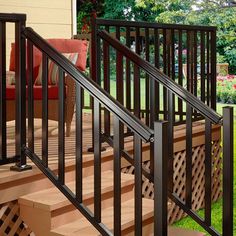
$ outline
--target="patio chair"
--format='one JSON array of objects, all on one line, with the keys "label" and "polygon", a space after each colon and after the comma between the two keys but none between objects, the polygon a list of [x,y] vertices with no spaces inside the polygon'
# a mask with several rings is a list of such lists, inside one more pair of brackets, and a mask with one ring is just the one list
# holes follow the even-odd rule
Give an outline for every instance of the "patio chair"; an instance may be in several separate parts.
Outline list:
[{"label": "patio chair", "polygon": [[[48,43],[50,44],[61,53],[65,53],[68,55],[72,54],[76,55],[76,61],[73,62],[79,70],[84,71],[86,67],[87,51],[88,43],[86,40],[66,39],[47,39]],[[40,76],[40,70],[42,59],[42,53],[36,48],[34,48],[33,66],[34,90],[34,118],[42,118],[42,86],[40,83],[41,79]],[[75,83],[71,80],[69,76],[66,76],[65,81],[65,114],[66,132],[66,136],[70,136],[71,130],[71,123],[73,118],[75,102]],[[51,65],[49,60],[48,81],[48,119],[58,121],[58,89],[57,81],[53,80],[54,72],[50,72],[53,66],[54,70],[56,65]],[[7,121],[15,120],[15,88],[14,81],[11,77],[11,82],[7,84],[6,95],[7,103],[6,101]],[[15,45],[13,42],[10,57],[10,65],[9,70],[15,72]],[[12,73],[9,74],[12,76]]]}]

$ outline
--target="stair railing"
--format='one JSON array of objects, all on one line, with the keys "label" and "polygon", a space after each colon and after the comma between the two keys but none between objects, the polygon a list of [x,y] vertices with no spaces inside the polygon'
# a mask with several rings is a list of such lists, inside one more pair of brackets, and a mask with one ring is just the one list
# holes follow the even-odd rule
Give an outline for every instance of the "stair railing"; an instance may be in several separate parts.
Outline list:
[{"label": "stair railing", "polygon": [[[134,165],[136,169],[135,174],[135,235],[142,235],[142,142],[150,143],[154,142],[154,153],[155,157],[154,168],[156,174],[153,177],[154,185],[160,186],[160,188],[155,188],[156,198],[154,202],[155,226],[154,232],[156,236],[167,235],[167,189],[163,187],[167,180],[167,152],[165,148],[167,144],[167,136],[168,122],[155,122],[154,131],[144,124],[104,90],[95,82],[82,73],[71,63],[66,59],[30,28],[25,28],[22,33],[27,40],[28,67],[28,77],[29,81],[28,88],[29,94],[28,99],[28,145],[24,149],[25,153],[37,166],[89,221],[102,235],[121,235],[121,211],[122,207],[121,196],[121,159],[124,147],[124,128],[128,129],[132,131],[134,135]],[[101,122],[101,105],[112,114],[113,120],[111,127],[113,133],[112,140],[112,147],[114,151],[114,182],[113,186],[114,190],[114,227],[113,232],[102,223],[101,190],[101,158],[102,154],[101,149],[101,145],[103,141]],[[93,131],[94,153],[94,210],[93,212],[83,203],[83,157],[82,128],[83,124],[82,101],[82,90],[87,91],[93,100]],[[65,92],[64,87],[65,73],[71,77],[76,83],[76,144],[75,169],[76,189],[74,193],[66,186],[65,175],[65,164],[66,160],[65,153],[64,114]],[[58,174],[55,174],[50,168],[48,148],[47,96],[47,75],[48,70],[47,63],[49,59],[55,62],[59,68],[59,118],[58,151],[59,155],[58,160]],[[37,47],[42,53],[43,57],[42,77],[43,83],[43,110],[42,131],[43,136],[42,143],[42,159],[35,153],[34,144],[34,116],[32,107],[34,102],[33,91],[33,47]]]},{"label": "stair railing", "polygon": [[[168,197],[174,202],[200,225],[211,235],[217,236],[221,235],[212,225],[211,207],[212,203],[211,195],[212,177],[211,175],[212,171],[212,125],[216,124],[223,127],[223,231],[222,235],[233,235],[233,157],[233,107],[227,107],[223,108],[223,116],[221,116],[192,94],[147,61],[142,59],[139,55],[123,44],[116,38],[111,36],[106,30],[100,30],[95,25],[96,35],[93,44],[94,48],[93,55],[96,59],[96,65],[100,65],[94,71],[94,75],[98,83],[101,77],[101,61],[104,60],[104,68],[107,68],[108,58],[100,59],[106,55],[104,48],[114,49],[117,56],[116,61],[117,80],[122,81],[123,65],[123,60],[133,63],[134,85],[137,80],[140,80],[140,72],[141,68],[149,77],[154,88],[158,84],[163,86],[168,91],[167,119],[169,123],[168,131],[168,179],[163,186],[168,186]],[[204,218],[200,217],[197,213],[192,210],[192,131],[194,118],[193,111],[199,112],[205,121],[205,186],[204,190],[205,194],[205,214]],[[184,102],[186,103],[186,179],[185,183],[186,187],[185,201],[181,200],[173,190],[173,166],[174,122],[174,116],[173,95],[175,95]],[[134,113],[139,119],[140,117],[140,87],[134,90]],[[152,175],[155,175],[154,152],[155,148],[151,143],[150,150],[151,154],[150,159],[150,168],[149,175],[144,175],[152,182]],[[154,126],[155,119],[157,111],[152,108],[156,98],[155,96],[151,96],[150,105],[150,127]],[[128,161],[133,158],[126,157]]]}]

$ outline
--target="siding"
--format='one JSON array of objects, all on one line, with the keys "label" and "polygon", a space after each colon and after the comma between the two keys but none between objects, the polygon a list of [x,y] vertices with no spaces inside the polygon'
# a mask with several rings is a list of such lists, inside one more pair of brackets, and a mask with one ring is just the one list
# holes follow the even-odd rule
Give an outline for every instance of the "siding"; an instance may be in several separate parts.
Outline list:
[{"label": "siding", "polygon": [[[32,0],[0,0],[0,13],[26,13],[27,17],[26,25],[32,28],[44,38],[71,38],[72,34],[72,0],[42,0],[38,1]],[[10,23],[7,26],[7,68],[9,64],[10,45],[14,40],[14,25]]]}]

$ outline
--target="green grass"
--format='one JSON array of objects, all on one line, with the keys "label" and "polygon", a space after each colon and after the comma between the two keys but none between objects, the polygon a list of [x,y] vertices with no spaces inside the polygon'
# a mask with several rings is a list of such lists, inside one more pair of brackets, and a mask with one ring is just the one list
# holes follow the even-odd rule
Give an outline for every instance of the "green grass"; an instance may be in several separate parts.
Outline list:
[{"label": "green grass", "polygon": [[[212,205],[212,225],[220,232],[222,232],[222,200],[218,201]],[[236,176],[236,105],[229,105],[234,107],[234,219],[236,219],[236,180],[235,182]],[[192,229],[203,232],[205,231],[196,223],[189,217],[186,217],[188,218],[183,219],[176,223],[175,222],[175,226],[176,226],[189,229]],[[228,105],[224,104],[217,104],[217,110],[221,115],[222,111],[222,108]],[[234,231],[233,235],[236,235],[236,222],[234,222]],[[201,210],[197,212],[202,216],[204,216],[204,212],[205,211]]]}]

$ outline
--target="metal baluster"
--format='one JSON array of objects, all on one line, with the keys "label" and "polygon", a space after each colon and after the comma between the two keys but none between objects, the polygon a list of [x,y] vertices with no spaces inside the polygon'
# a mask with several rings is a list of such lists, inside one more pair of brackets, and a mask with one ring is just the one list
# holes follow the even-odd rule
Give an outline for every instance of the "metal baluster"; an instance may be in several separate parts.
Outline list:
[{"label": "metal baluster", "polygon": [[209,119],[206,119],[205,122],[205,221],[210,227],[211,223],[211,192],[212,188],[211,184],[212,172],[212,148],[212,134],[211,123]]},{"label": "metal baluster", "polygon": [[[109,44],[105,41],[103,41],[103,55],[104,73],[104,88],[109,94],[110,92],[110,55]],[[104,111],[104,126],[105,134],[109,136],[110,136],[110,113],[106,108]],[[107,32],[109,32],[109,28],[107,25],[106,28]]]},{"label": "metal baluster", "polygon": [[205,32],[203,31],[201,31],[201,101],[205,102]]},{"label": "metal baluster", "polygon": [[[145,120],[146,125],[149,126],[149,114],[150,110],[149,106],[150,102],[150,89],[149,85],[150,81],[149,76],[146,72],[145,83],[145,111],[146,115]],[[150,59],[150,55],[149,38],[149,28],[145,28],[145,57],[146,61],[149,61]]]},{"label": "metal baluster", "polygon": [[94,213],[95,219],[97,222],[101,222],[101,136],[100,138],[101,130],[101,115],[100,104],[97,99],[94,99],[94,121],[93,119],[94,125],[94,136],[93,134],[94,140],[94,199],[96,199],[94,202]]},{"label": "metal baluster", "polygon": [[134,136],[134,157],[135,177],[135,236],[141,236],[142,234],[142,141],[138,135],[136,133]]},{"label": "metal baluster", "polygon": [[42,161],[46,168],[47,166],[48,168],[48,57],[43,52],[42,59],[42,102]]},{"label": "metal baluster", "polygon": [[[130,65],[130,61],[127,57],[126,59],[126,108],[129,110],[131,110],[131,76]],[[130,31],[130,27],[126,27],[126,46],[130,48],[131,44]]]},{"label": "metal baluster", "polygon": [[28,69],[28,145],[32,152],[34,152],[34,92],[33,87],[34,83],[33,78],[33,44],[29,39],[27,43]]},{"label": "metal baluster", "polygon": [[121,132],[123,128],[121,122],[120,122],[118,117],[114,116],[114,169],[114,218],[114,235],[116,236],[120,236],[121,234],[121,172],[120,174],[121,166],[121,149],[123,145],[123,137]]},{"label": "metal baluster", "polygon": [[[155,82],[153,87],[155,86],[154,91],[154,97],[153,99],[155,100],[154,104],[151,104],[155,107],[152,109],[155,109],[154,116],[154,120],[159,120],[160,116],[160,94],[159,83]],[[155,67],[159,69],[160,69],[160,44],[159,33],[158,29],[154,29],[154,40],[155,58]]]},{"label": "metal baluster", "polygon": [[[179,30],[179,34],[178,49],[178,81],[179,85],[183,86],[183,68],[182,51],[182,30]],[[180,120],[181,121],[183,121],[183,102],[179,97],[178,100],[178,111],[180,115],[179,114]]]},{"label": "metal baluster", "polygon": [[210,84],[211,88],[211,108],[215,110],[216,110],[216,32],[215,30],[211,32],[211,65],[211,77],[210,81],[211,85]]},{"label": "metal baluster", "polygon": [[83,134],[82,136],[83,130],[82,126],[83,118],[82,106],[83,107],[82,101],[82,97],[83,95],[81,86],[77,83],[76,86],[76,196],[79,202],[82,203],[83,199],[83,180],[82,182],[83,175],[82,170],[83,172],[83,149],[82,151],[83,145]]},{"label": "metal baluster", "polygon": [[209,45],[210,47],[210,43],[209,36],[210,38],[209,32],[209,30],[206,34],[206,41],[207,49],[206,47],[207,53],[206,59],[207,61],[207,69],[206,84],[207,102],[208,107],[210,104],[210,50]]},{"label": "metal baluster", "polygon": [[64,74],[63,70],[59,67],[59,112],[58,116],[59,118],[59,123],[58,127],[59,131],[58,142],[59,146],[58,147],[59,160],[58,165],[58,178],[61,183],[61,184],[65,184],[65,87]]},{"label": "metal baluster", "polygon": [[[136,117],[140,118],[140,111],[141,107],[140,98],[140,69],[135,63],[134,65],[134,89],[133,87],[134,91],[134,113]],[[136,33],[135,44],[135,50],[137,54],[140,54],[140,30],[137,26],[135,32]]]},{"label": "metal baluster", "polygon": [[6,23],[1,21],[0,26],[0,162],[2,161],[6,161],[7,157],[7,153],[6,134]]},{"label": "metal baluster", "polygon": [[187,207],[191,209],[192,201],[192,107],[188,104],[186,104],[186,189],[185,198]]}]

